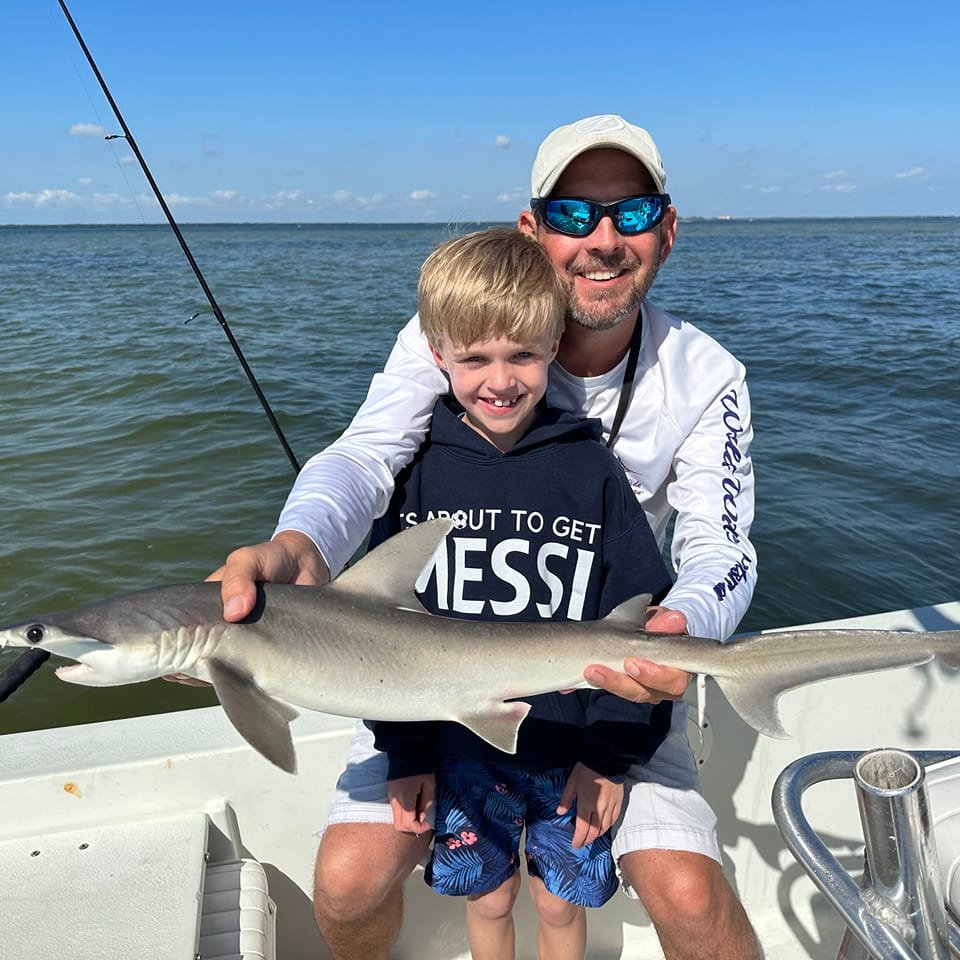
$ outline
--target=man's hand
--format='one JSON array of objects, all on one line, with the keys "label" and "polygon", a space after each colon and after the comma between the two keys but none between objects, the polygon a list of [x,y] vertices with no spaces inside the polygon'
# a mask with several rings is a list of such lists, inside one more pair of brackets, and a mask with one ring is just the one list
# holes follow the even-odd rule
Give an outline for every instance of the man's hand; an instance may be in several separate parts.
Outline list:
[{"label": "man's hand", "polygon": [[577,807],[575,832],[571,842],[573,847],[583,847],[608,831],[619,816],[622,806],[624,789],[623,785],[614,783],[580,763],[576,763],[561,795],[557,810],[557,814],[565,814],[576,800]]},{"label": "man's hand", "polygon": [[435,791],[435,776],[431,774],[423,774],[387,781],[387,794],[393,814],[396,831],[420,835],[430,832],[433,828],[427,820],[428,811],[433,807]]},{"label": "man's hand", "polygon": [[[241,621],[251,612],[256,602],[256,581],[309,585],[324,584],[330,580],[329,571],[323,558],[310,538],[298,531],[281,531],[274,539],[257,545],[241,547],[229,554],[225,563],[208,577],[207,581],[221,581],[221,594],[224,610],[224,619],[230,622]],[[206,682],[181,674],[173,674],[162,679],[197,686],[210,686]]]},{"label": "man's hand", "polygon": [[311,539],[299,531],[281,531],[274,539],[257,545],[241,547],[229,554],[225,564],[211,574],[206,580],[220,581],[225,620],[232,622],[240,621],[251,612],[256,602],[256,581],[308,585],[326,584],[331,577],[325,562]]},{"label": "man's hand", "polygon": [[[691,675],[685,671],[661,665],[639,658],[628,658],[624,663],[624,672],[620,673],[598,664],[591,664],[584,671],[584,678],[591,684],[630,701],[658,703],[664,700],[678,700],[682,698],[691,679]],[[650,632],[682,634],[686,632],[686,617],[681,612],[664,608],[653,607],[649,609],[644,629]]]}]

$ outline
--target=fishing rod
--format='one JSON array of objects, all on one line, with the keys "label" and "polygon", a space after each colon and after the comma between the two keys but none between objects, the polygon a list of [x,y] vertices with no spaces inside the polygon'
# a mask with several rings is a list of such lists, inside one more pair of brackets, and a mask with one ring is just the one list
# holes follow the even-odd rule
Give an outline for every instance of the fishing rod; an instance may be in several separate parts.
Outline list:
[{"label": "fishing rod", "polygon": [[299,473],[300,466],[280,427],[266,398],[197,263],[149,168],[68,8],[63,0],[57,0],[123,132],[122,136],[117,134],[106,136],[106,140],[125,139],[130,147],[206,297],[212,311],[224,332],[254,391],[295,473]]},{"label": "fishing rod", "polygon": [[[123,131],[123,135],[108,135],[105,139],[125,139],[133,152],[209,303],[212,310],[236,355],[295,473],[299,472],[300,466],[286,438],[215,297],[207,283],[145,160],[69,10],[63,0],[57,0],[111,108]],[[0,702],[5,700],[28,679],[41,666],[48,656],[44,651],[30,650],[20,655],[12,664],[0,671]]]}]

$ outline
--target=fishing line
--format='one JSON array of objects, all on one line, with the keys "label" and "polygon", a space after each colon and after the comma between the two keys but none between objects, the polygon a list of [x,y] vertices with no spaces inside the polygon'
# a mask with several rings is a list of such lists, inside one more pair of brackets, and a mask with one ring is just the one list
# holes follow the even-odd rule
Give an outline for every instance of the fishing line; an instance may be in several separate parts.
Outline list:
[{"label": "fishing line", "polygon": [[[113,112],[123,131],[123,135],[106,135],[105,140],[125,139],[145,176],[162,210],[210,305],[211,310],[221,326],[257,397],[295,473],[299,472],[300,466],[281,429],[266,398],[197,263],[122,115],[64,1],[57,1],[91,68]],[[4,701],[39,668],[48,656],[42,651],[31,650],[23,653],[10,665],[0,671],[0,702]],[[143,214],[132,188],[130,192],[143,220]],[[126,181],[121,161],[117,160]],[[94,112],[99,121],[99,114],[94,105]],[[190,321],[200,314],[195,312]]]},{"label": "fishing line", "polygon": [[[61,40],[65,54],[73,70],[79,85],[83,91],[91,110],[97,121],[97,125],[101,134],[106,134],[106,126],[103,121],[99,108],[91,93],[86,79],[75,56],[75,48],[72,44],[68,46],[67,37],[63,36]],[[130,178],[125,168],[134,158],[130,155],[125,159],[121,157],[119,152],[111,142],[110,153],[126,186],[127,191],[140,219],[141,223],[147,226],[147,221],[140,203],[131,183]],[[61,33],[63,25],[59,20],[55,22],[52,9],[49,13],[51,24],[56,23],[57,35]],[[104,136],[105,141],[111,137]],[[113,195],[119,197],[119,193]]]},{"label": "fishing line", "polygon": [[298,474],[300,466],[281,429],[266,398],[197,263],[148,166],[68,8],[63,0],[57,1],[85,56],[113,112],[123,131],[122,135],[110,135],[106,139],[125,139],[139,165],[206,297],[211,310],[222,328],[256,395],[294,471]]}]

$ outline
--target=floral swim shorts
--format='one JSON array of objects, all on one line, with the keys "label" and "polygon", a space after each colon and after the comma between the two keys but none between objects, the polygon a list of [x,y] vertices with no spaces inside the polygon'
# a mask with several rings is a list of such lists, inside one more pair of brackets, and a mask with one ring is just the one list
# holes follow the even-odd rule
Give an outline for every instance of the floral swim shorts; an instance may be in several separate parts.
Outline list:
[{"label": "floral swim shorts", "polygon": [[439,893],[454,896],[481,894],[497,888],[519,868],[519,844],[522,831],[526,828],[525,852],[528,874],[540,878],[548,891],[569,903],[598,908],[613,896],[619,884],[611,854],[610,831],[583,848],[573,848],[571,844],[575,829],[575,807],[560,817],[555,811],[571,769],[566,767],[536,772],[492,765],[468,759],[459,759],[446,763],[437,779],[436,804],[436,831],[432,857],[426,869],[426,882]]}]

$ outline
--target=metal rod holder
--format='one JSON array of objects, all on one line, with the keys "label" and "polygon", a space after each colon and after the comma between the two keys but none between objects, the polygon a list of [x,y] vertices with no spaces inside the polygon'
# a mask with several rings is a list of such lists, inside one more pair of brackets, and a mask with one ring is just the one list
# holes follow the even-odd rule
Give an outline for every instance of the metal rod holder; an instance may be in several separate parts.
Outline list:
[{"label": "metal rod holder", "polygon": [[[884,751],[820,753],[794,761],[780,775],[773,790],[773,817],[789,850],[841,916],[849,929],[839,952],[843,960],[942,960],[960,956],[960,933],[946,919],[924,785],[924,766],[957,756],[956,751]],[[844,869],[813,830],[802,811],[802,794],[812,785],[829,780],[855,777],[866,845],[866,865],[863,889]]]}]

